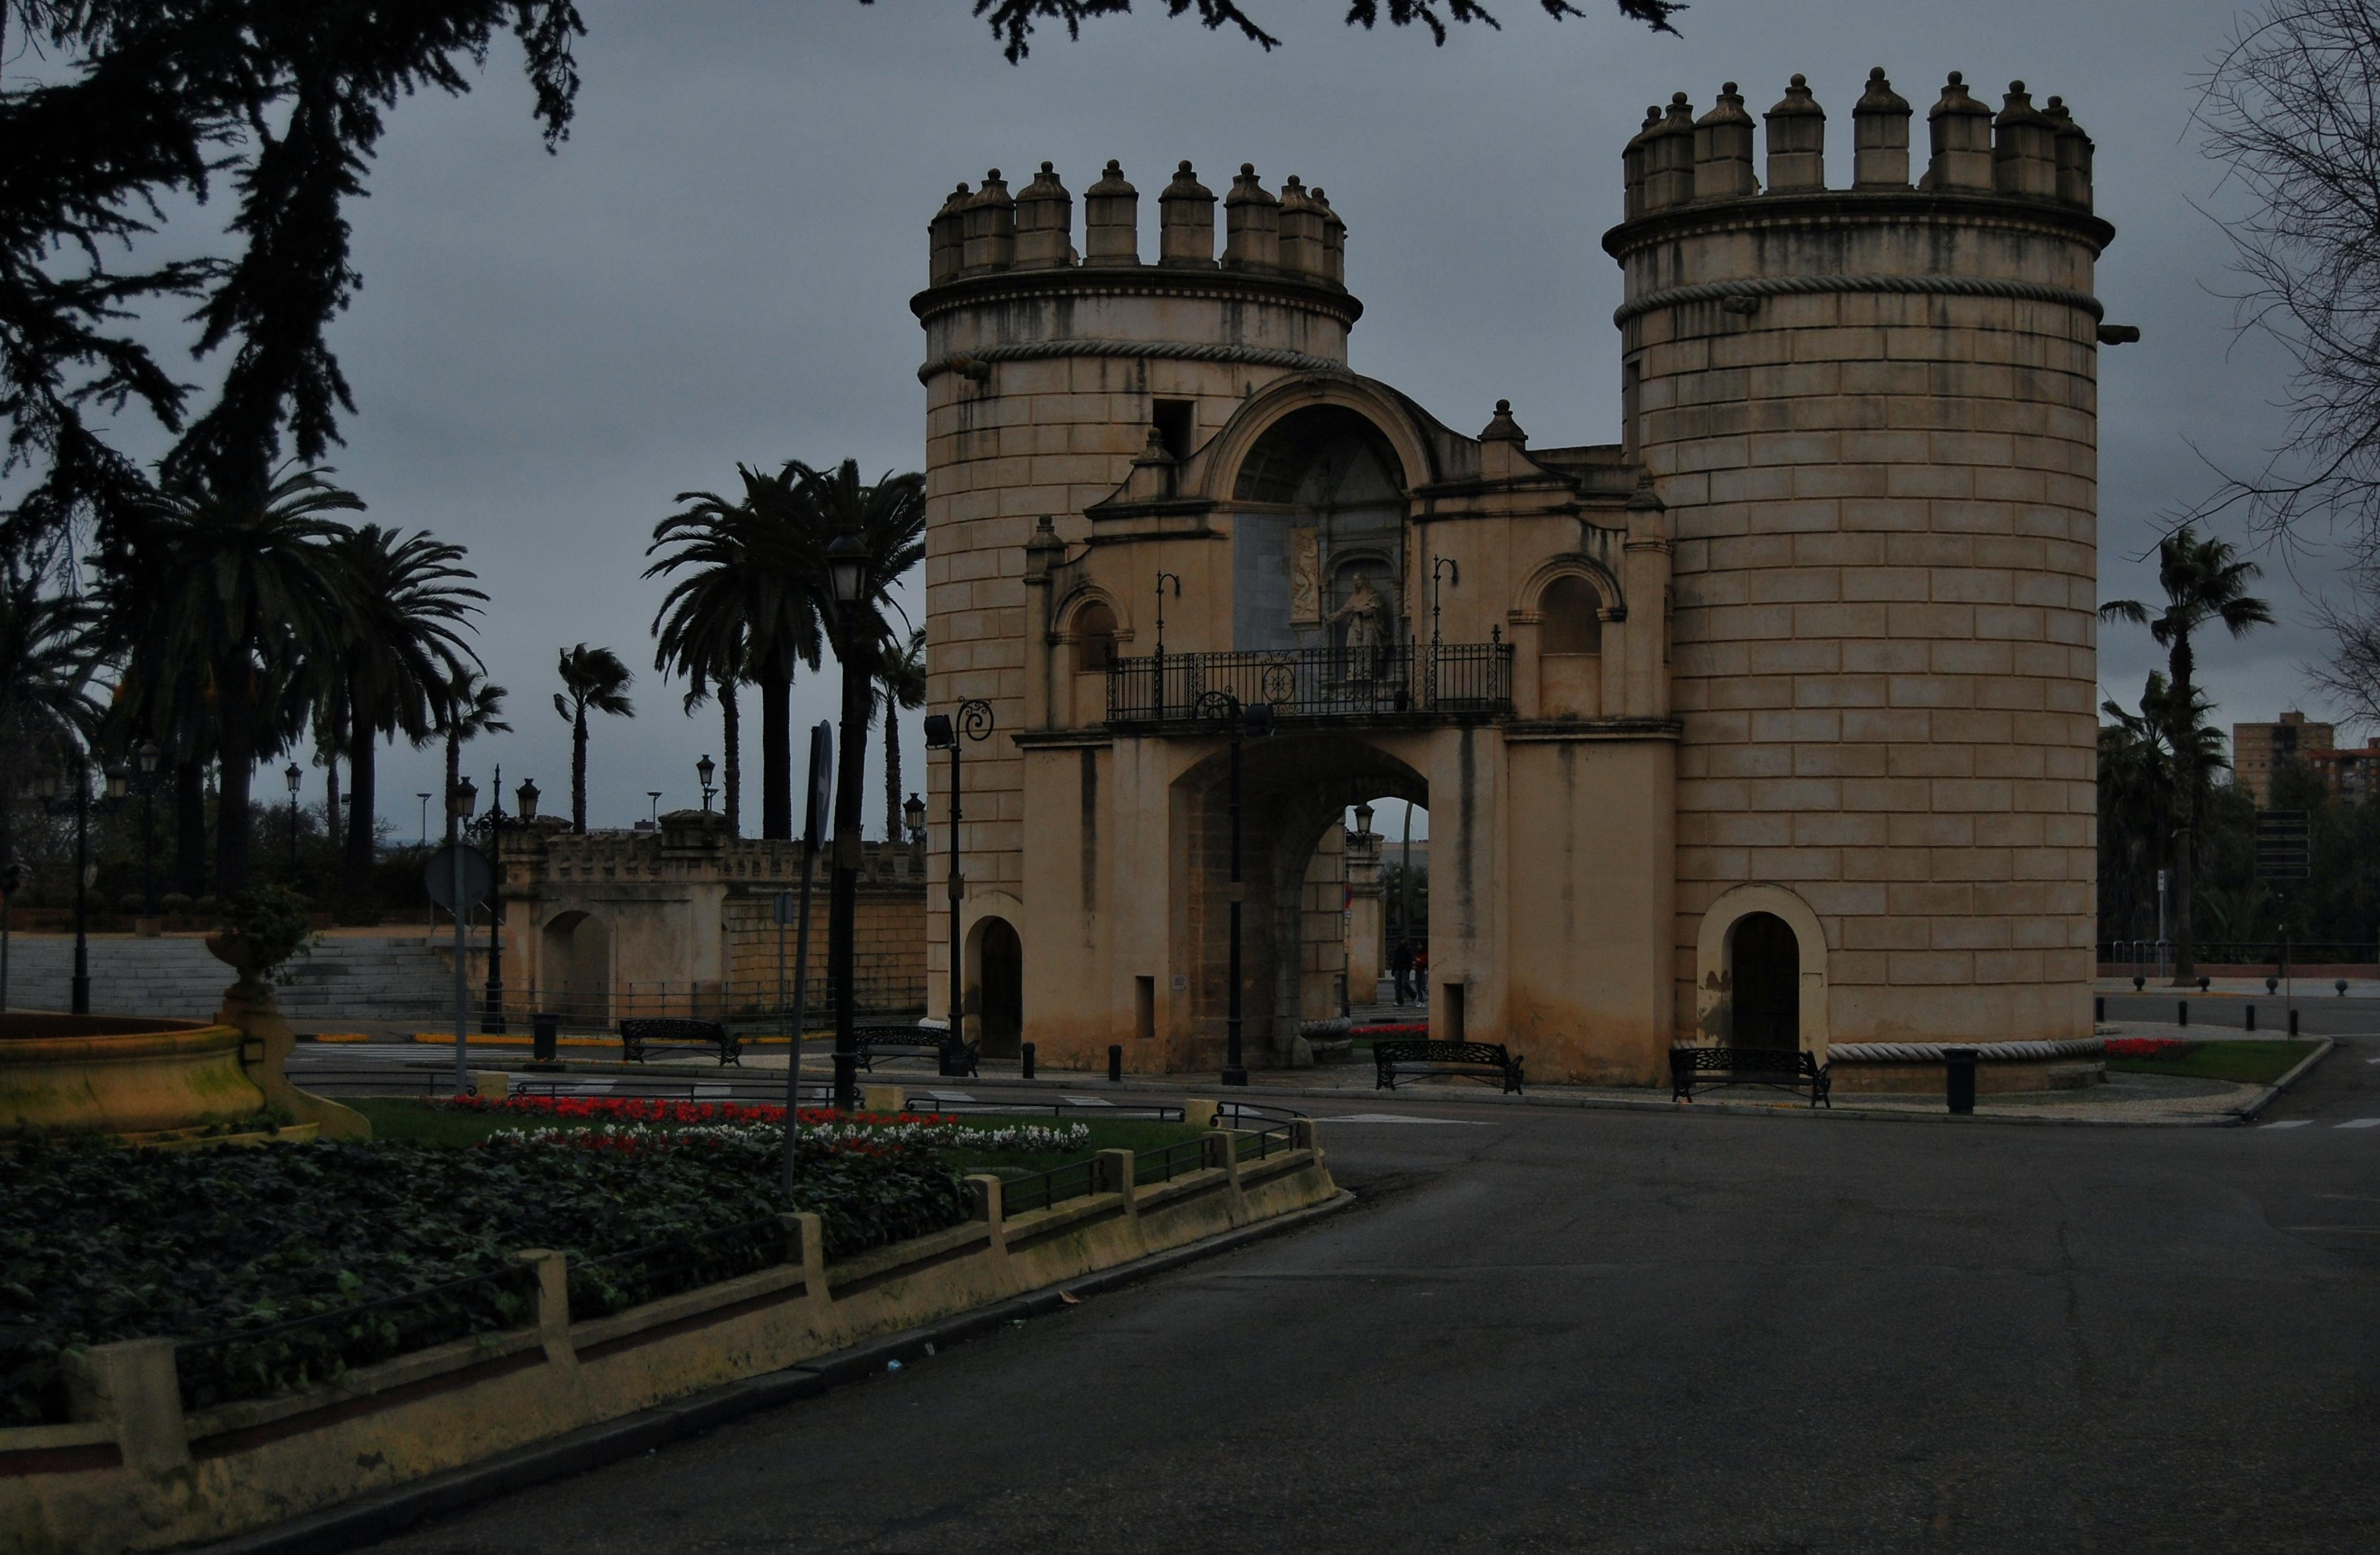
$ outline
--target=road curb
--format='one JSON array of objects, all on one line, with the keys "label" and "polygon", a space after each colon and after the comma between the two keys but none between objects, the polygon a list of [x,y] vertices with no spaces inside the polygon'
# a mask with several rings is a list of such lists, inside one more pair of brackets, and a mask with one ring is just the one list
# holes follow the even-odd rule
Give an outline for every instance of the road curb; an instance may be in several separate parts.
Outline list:
[{"label": "road curb", "polygon": [[2235,1114],[2241,1124],[2252,1123],[2264,1109],[2309,1073],[2335,1050],[2337,1043],[2333,1038],[2324,1037],[2316,1050],[2238,1110]]},{"label": "road curb", "polygon": [[513,1492],[622,1461],[761,1411],[806,1399],[884,1370],[889,1362],[909,1364],[929,1353],[1035,1317],[1055,1314],[1081,1298],[1117,1290],[1196,1261],[1287,1233],[1354,1205],[1357,1197],[1342,1188],[1332,1199],[1300,1209],[845,1349],[777,1372],[729,1383],[675,1402],[579,1429],[489,1459],[362,1497],[263,1529],[193,1548],[194,1555],[327,1555],[390,1538],[428,1518],[480,1505]]}]

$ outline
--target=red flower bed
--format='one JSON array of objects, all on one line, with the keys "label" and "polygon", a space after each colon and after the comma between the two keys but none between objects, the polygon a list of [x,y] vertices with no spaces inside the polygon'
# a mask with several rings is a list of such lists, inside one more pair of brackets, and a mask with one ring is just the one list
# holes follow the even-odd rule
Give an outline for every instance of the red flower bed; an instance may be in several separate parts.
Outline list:
[{"label": "red flower bed", "polygon": [[2164,1057],[2180,1053],[2189,1045],[2183,1039],[2171,1038],[2110,1038],[2105,1039],[2105,1055],[2110,1058],[2143,1059]]},{"label": "red flower bed", "polygon": [[[643,1098],[517,1096],[495,1099],[463,1094],[441,1099],[438,1104],[462,1111],[534,1118],[655,1125],[688,1126],[783,1123],[786,1112],[783,1105],[685,1101]],[[843,1124],[867,1126],[953,1123],[955,1117],[940,1114],[854,1112],[845,1114],[824,1109],[804,1109],[798,1119],[804,1125]]]}]

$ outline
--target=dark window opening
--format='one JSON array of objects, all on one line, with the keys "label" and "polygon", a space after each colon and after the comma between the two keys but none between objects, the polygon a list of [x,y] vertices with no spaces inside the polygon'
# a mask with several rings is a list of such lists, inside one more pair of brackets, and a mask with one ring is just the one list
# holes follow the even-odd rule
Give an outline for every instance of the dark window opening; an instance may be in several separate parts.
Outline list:
[{"label": "dark window opening", "polygon": [[1730,935],[1730,968],[1734,1005],[1731,1041],[1738,1047],[1799,1049],[1799,944],[1791,927],[1776,915],[1753,912],[1737,922]]},{"label": "dark window opening", "polygon": [[1166,451],[1177,463],[1186,460],[1192,454],[1196,422],[1195,401],[1160,398],[1152,401],[1152,421]]}]

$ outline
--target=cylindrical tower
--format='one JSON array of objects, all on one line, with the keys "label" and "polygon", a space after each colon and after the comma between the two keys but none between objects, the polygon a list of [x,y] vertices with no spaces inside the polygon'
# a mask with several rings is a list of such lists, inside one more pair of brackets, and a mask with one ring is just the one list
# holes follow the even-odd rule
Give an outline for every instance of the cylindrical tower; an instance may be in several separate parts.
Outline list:
[{"label": "cylindrical tower", "polygon": [[[1644,165],[1637,212],[1604,239],[1625,273],[1623,387],[1628,450],[1655,477],[1675,538],[1672,679],[1680,720],[1677,949],[1681,1032],[1745,1041],[1852,1042],[2066,1039],[2090,1036],[2094,870],[2096,260],[2114,230],[2089,212],[2087,139],[2013,86],[1998,121],[1953,77],[1929,117],[1934,152],[1919,188],[1907,186],[1910,112],[1877,70],[1856,108],[1854,187],[1704,197],[1675,171],[1683,103],[1632,146]],[[1824,119],[1798,76],[1770,124],[1770,167],[1815,176]]]},{"label": "cylindrical tower", "polygon": [[[1288,372],[1346,366],[1348,332],[1362,310],[1338,278],[1340,225],[1316,189],[1291,267],[1268,221],[1260,253],[1216,263],[1212,197],[1184,161],[1163,195],[1159,263],[1139,261],[1134,190],[1113,161],[1087,194],[1087,231],[1078,262],[1069,229],[1072,202],[1050,164],[1013,205],[996,169],[974,197],[954,193],[932,225],[930,285],[911,301],[927,334],[927,519],[928,711],[978,698],[992,703],[998,734],[965,752],[963,930],[971,946],[985,917],[1014,919],[1022,885],[1023,765],[1009,737],[1026,726],[1027,597],[1027,544],[1043,515],[1055,518],[1052,545],[1077,548],[1091,537],[1085,513],[1152,456],[1169,471],[1213,434],[1248,394]],[[948,1010],[948,762],[930,759],[929,1012]],[[1278,218],[1280,205],[1245,165],[1234,186],[1235,209]],[[1113,602],[1125,641],[1147,596]],[[1014,1035],[988,1028],[989,1051]],[[1142,623],[1135,651],[1147,652],[1150,634]]]}]

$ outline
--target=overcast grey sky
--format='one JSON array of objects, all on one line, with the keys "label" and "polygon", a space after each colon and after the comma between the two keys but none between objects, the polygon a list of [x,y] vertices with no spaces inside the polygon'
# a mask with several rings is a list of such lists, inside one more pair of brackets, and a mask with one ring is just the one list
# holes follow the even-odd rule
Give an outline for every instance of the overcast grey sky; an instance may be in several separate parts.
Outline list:
[{"label": "overcast grey sky", "polygon": [[[2241,463],[2276,436],[2283,365],[2272,348],[2230,334],[2224,240],[2200,211],[2218,190],[2189,121],[2193,82],[2239,11],[2216,0],[1695,0],[1678,38],[1656,36],[1586,0],[1587,19],[1548,22],[1529,0],[1501,0],[1502,32],[1466,27],[1439,50],[1420,32],[1346,30],[1338,0],[1264,0],[1279,51],[1148,13],[1045,36],[1026,64],[1010,67],[964,0],[642,5],[590,0],[577,123],[558,157],[543,152],[514,59],[497,55],[469,97],[402,103],[354,225],[365,290],[335,335],[359,406],[336,467],[381,520],[466,543],[492,599],[480,638],[493,678],[511,688],[515,733],[475,744],[470,767],[537,778],[556,808],[567,802],[568,732],[551,709],[556,648],[583,639],[613,647],[638,670],[635,721],[599,720],[591,743],[591,820],[611,825],[694,800],[693,760],[719,746],[714,712],[689,721],[648,668],[656,586],[638,579],[650,530],[681,489],[732,489],[735,463],[856,458],[868,474],[922,465],[921,335],[905,304],[926,277],[926,222],[952,184],[999,165],[1014,185],[1049,158],[1078,196],[1111,155],[1143,189],[1144,252],[1153,251],[1154,194],[1183,156],[1219,188],[1240,162],[1324,186],[1349,225],[1347,282],[1366,305],[1351,358],[1467,431],[1503,396],[1538,444],[1617,440],[1617,272],[1597,241],[1620,213],[1619,152],[1649,103],[1683,89],[1700,107],[1735,79],[1757,113],[1801,70],[1830,114],[1829,176],[1847,178],[1851,103],[1877,63],[1921,114],[1954,67],[1991,102],[2012,76],[2065,99],[2095,140],[2098,209],[2119,231],[2098,273],[2110,321],[2141,324],[2143,343],[2101,353],[2102,595],[2148,597],[2155,521],[2209,484],[2192,445]],[[2203,656],[2222,720],[2266,716],[2306,697],[2298,665],[2317,652],[2296,580],[2277,571],[2266,590],[2288,626]],[[382,812],[403,836],[416,829],[415,791],[437,786],[435,754],[397,750],[382,760]],[[2102,686],[2131,700],[2153,661],[2143,632],[2103,633]],[[832,715],[832,672],[796,686],[797,723]],[[923,789],[914,716],[905,735],[908,787]],[[870,772],[868,832],[880,830],[881,777]]]}]

